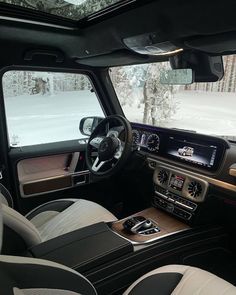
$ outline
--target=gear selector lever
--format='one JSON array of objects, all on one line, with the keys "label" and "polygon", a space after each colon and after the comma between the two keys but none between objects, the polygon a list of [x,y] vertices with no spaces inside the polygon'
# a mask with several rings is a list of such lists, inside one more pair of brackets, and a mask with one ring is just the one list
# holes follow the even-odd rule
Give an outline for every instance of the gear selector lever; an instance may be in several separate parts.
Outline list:
[{"label": "gear selector lever", "polygon": [[159,230],[158,228],[152,221],[141,216],[135,216],[128,219],[123,223],[124,229],[130,233],[135,234],[153,234],[159,232]]}]

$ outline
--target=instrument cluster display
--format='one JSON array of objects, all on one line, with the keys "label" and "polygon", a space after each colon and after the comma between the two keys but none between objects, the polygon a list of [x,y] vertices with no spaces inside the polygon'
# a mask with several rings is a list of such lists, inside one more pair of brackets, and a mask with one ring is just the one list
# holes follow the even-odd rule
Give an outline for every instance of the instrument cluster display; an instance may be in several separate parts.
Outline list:
[{"label": "instrument cluster display", "polygon": [[138,146],[139,149],[142,149],[147,150],[151,152],[158,152],[160,144],[160,139],[158,134],[157,133],[153,133],[145,130],[141,130],[133,129],[132,134],[133,132],[133,144]]}]

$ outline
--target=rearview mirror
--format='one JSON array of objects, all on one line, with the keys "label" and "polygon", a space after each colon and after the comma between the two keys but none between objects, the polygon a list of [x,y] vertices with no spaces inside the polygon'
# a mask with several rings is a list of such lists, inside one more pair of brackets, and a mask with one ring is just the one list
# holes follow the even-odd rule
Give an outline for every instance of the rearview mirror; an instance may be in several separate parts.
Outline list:
[{"label": "rearview mirror", "polygon": [[190,69],[178,69],[174,70],[170,70],[162,71],[160,75],[160,83],[166,85],[164,84],[173,85],[184,85],[193,83],[193,71]]},{"label": "rearview mirror", "polygon": [[171,67],[174,70],[186,69],[190,69],[194,72],[193,82],[214,82],[218,81],[222,79],[224,75],[224,67],[223,63],[222,56],[210,56],[209,54],[197,51],[184,51],[177,55],[170,57],[169,59]]},{"label": "rearview mirror", "polygon": [[104,118],[100,117],[86,117],[81,119],[79,129],[82,135],[90,136],[91,135],[93,131],[96,127]]}]

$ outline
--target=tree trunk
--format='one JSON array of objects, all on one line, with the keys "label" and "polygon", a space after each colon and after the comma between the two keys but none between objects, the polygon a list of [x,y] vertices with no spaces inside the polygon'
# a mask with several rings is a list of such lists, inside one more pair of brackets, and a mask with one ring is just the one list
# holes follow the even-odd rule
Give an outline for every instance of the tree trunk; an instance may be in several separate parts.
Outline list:
[{"label": "tree trunk", "polygon": [[144,105],[144,112],[143,119],[143,123],[148,123],[148,120],[149,106],[147,92],[147,82],[145,82],[143,89]]}]

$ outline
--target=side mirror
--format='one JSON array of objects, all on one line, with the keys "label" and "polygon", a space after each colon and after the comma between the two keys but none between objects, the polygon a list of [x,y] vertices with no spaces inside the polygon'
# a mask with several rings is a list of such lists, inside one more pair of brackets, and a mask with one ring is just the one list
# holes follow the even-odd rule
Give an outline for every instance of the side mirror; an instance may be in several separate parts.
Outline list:
[{"label": "side mirror", "polygon": [[100,117],[84,117],[86,118],[82,118],[80,122],[79,129],[82,135],[90,136],[91,135],[93,131],[96,127],[104,118]]}]

